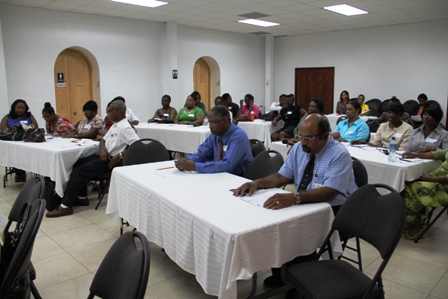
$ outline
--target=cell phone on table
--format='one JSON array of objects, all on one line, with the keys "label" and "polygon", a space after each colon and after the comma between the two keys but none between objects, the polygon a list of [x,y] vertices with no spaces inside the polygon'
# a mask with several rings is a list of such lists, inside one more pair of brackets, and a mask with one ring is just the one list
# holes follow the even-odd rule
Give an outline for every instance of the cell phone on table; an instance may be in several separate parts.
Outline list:
[{"label": "cell phone on table", "polygon": [[389,155],[389,151],[386,149],[379,149],[379,151],[386,155]]}]

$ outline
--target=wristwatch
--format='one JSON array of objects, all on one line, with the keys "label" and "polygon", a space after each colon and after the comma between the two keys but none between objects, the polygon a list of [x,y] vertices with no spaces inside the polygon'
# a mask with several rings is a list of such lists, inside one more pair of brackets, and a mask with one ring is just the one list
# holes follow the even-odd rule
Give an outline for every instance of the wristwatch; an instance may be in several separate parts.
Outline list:
[{"label": "wristwatch", "polygon": [[302,201],[301,197],[299,192],[295,192],[294,194],[295,204],[297,205],[301,203]]},{"label": "wristwatch", "polygon": [[123,159],[123,155],[121,151],[119,154],[118,154],[121,159]]}]

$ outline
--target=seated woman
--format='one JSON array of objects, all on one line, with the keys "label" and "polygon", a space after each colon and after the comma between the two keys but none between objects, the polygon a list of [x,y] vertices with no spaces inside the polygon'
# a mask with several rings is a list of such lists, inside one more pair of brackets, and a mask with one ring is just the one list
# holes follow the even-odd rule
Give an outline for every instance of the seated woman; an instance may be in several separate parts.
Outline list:
[{"label": "seated woman", "polygon": [[[250,118],[251,112],[254,112],[254,119],[259,119],[259,111],[260,111],[258,106],[254,104],[254,99],[253,95],[249,94],[246,94],[244,100],[240,99],[240,110],[241,112],[239,116],[239,121],[250,121]],[[242,105],[244,101],[245,105]]]},{"label": "seated woman", "polygon": [[65,133],[74,131],[74,127],[66,117],[55,114],[54,109],[49,102],[46,102],[42,111],[42,116],[46,123],[46,129],[47,133],[56,136],[61,136]]},{"label": "seated woman", "polygon": [[428,101],[428,98],[426,94],[422,93],[418,95],[417,99],[420,105],[418,110],[417,115],[423,115],[423,110],[424,110],[426,106],[426,102]]},{"label": "seated woman", "polygon": [[152,118],[148,120],[148,123],[156,122],[161,123],[173,123],[175,118],[177,114],[177,110],[174,108],[170,106],[171,101],[171,97],[168,95],[164,95],[161,100],[162,108],[161,108],[157,110]]},{"label": "seated woman", "polygon": [[[310,114],[314,114],[315,113],[321,115],[321,117],[329,123],[329,121],[327,117],[323,114],[324,104],[320,99],[311,99],[308,109],[308,115],[303,116],[297,126],[294,130],[294,138],[293,138],[287,141],[289,145],[293,145],[298,142],[299,142],[298,136],[299,128],[300,130],[300,125],[305,118]],[[331,128],[330,126],[330,130],[331,132]]]},{"label": "seated woman", "polygon": [[180,109],[175,118],[174,121],[175,124],[177,124],[198,125],[199,126],[203,124],[204,118],[204,114],[201,108],[197,107],[195,104],[196,102],[194,98],[190,95],[189,95],[186,100],[186,107]]},{"label": "seated woman", "polygon": [[368,105],[364,103],[365,101],[365,96],[362,94],[360,94],[357,99],[361,107],[361,114],[362,116],[366,116],[370,114],[369,113],[370,109]]},{"label": "seated woman", "polygon": [[[30,125],[33,124],[38,129],[38,124],[36,120],[29,110],[27,103],[21,99],[17,99],[12,103],[10,112],[2,118],[0,126],[0,130],[4,130],[8,127],[10,127],[22,124]],[[26,172],[18,169],[14,169],[15,177],[15,182],[26,182]]]},{"label": "seated woman", "polygon": [[427,207],[439,207],[448,204],[448,149],[423,153],[417,153],[405,152],[402,158],[415,158],[439,160],[443,161],[442,165],[428,175],[423,173],[419,181],[405,182],[405,189],[401,194],[404,199],[406,210],[406,217],[407,227],[404,233],[404,238],[410,240],[415,240],[426,227],[425,222],[428,216],[428,211]]},{"label": "seated woman", "polygon": [[84,138],[95,139],[99,132],[99,130],[103,130],[105,125],[103,119],[97,114],[98,106],[95,101],[91,100],[85,103],[83,107],[83,112],[85,116],[77,125],[74,132],[68,132],[64,133],[63,138]]},{"label": "seated woman", "polygon": [[359,114],[361,113],[361,108],[357,100],[349,101],[346,106],[346,114],[347,118],[339,122],[334,132],[330,133],[332,137],[342,142],[350,142],[354,140],[366,141],[370,135],[370,131],[368,126],[365,121],[359,118]]},{"label": "seated woman", "polygon": [[337,101],[336,114],[346,114],[346,105],[349,101],[350,99],[348,91],[344,90],[343,90],[340,95],[340,98],[338,102]]},{"label": "seated woman", "polygon": [[[393,103],[388,107],[389,121],[381,124],[376,133],[374,140],[370,143],[368,143],[370,146],[388,148],[391,138],[395,137],[397,146],[396,148],[401,151],[405,150],[408,144],[409,138],[413,130],[412,126],[402,121],[402,115],[404,112],[404,108],[402,104],[398,103]],[[366,144],[367,142],[359,140],[354,140],[351,144]]]},{"label": "seated woman", "polygon": [[292,95],[291,95],[286,98],[283,103],[283,107],[280,112],[272,122],[272,126],[276,126],[279,120],[283,120],[284,124],[282,128],[271,135],[271,141],[277,141],[281,140],[284,138],[290,138],[294,137],[294,130],[298,124],[300,120],[306,116],[307,112],[300,106],[294,106],[294,99]]},{"label": "seated woman", "polygon": [[[383,111],[385,112],[382,112],[381,116],[375,120],[373,120],[379,124],[390,121],[389,120],[389,115],[387,111]],[[414,127],[414,123],[407,112],[404,112],[402,116],[402,121]],[[401,103],[399,99],[394,96],[389,100],[388,106],[394,103]]]},{"label": "seated woman", "polygon": [[413,152],[427,152],[442,149],[448,148],[448,132],[442,128],[440,122],[443,117],[443,112],[439,106],[433,105],[429,105],[423,112],[422,117],[423,125],[413,131],[410,137],[409,142],[406,148],[406,151]]}]

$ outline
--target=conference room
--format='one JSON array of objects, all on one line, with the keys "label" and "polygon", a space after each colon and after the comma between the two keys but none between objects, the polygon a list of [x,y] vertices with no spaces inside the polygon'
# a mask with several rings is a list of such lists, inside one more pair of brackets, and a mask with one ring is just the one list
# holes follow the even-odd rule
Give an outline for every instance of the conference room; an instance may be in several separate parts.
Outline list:
[{"label": "conference room", "polygon": [[[197,89],[194,68],[206,64],[209,68],[209,96],[202,95],[202,102],[210,109],[216,96],[228,92],[237,104],[248,92],[254,96],[254,103],[267,109],[283,93],[293,93],[302,107],[309,106],[297,89],[296,68],[334,68],[333,88],[325,114],[334,114],[341,90],[349,90],[352,98],[362,93],[367,98],[388,99],[395,96],[403,101],[416,98],[422,92],[440,103],[444,114],[442,123],[446,124],[448,58],[446,29],[448,25],[447,4],[443,1],[352,1],[344,2],[369,11],[367,15],[350,18],[322,10],[323,6],[337,4],[332,1],[251,1],[247,0],[169,1],[165,8],[146,9],[100,0],[20,1],[0,1],[0,105],[5,115],[14,100],[21,98],[27,101],[33,114],[40,115],[44,102],[51,102],[58,113],[73,115],[73,111],[63,110],[58,94],[70,80],[66,75],[63,82],[56,81],[57,73],[67,72],[56,70],[58,58],[62,53],[81,53],[91,63],[91,98],[98,103],[100,116],[105,117],[107,103],[119,94],[126,98],[126,103],[144,123],[160,106],[160,98],[165,94],[172,96],[171,107],[182,108],[187,96]],[[104,256],[119,235],[118,225],[106,212],[108,201],[107,194],[97,211],[93,206],[80,207],[74,215],[57,219],[44,219],[37,237],[32,258],[37,274],[35,283],[43,298],[72,298],[87,297],[89,286]],[[394,298],[446,298],[448,277],[445,253],[448,246],[446,212],[418,244],[401,239],[383,275],[386,297]],[[211,294],[194,274],[178,265],[154,243],[150,243],[151,265],[146,298],[215,298],[218,294]],[[8,182],[0,194],[0,208],[6,217],[23,183]],[[281,23],[277,26],[264,28],[237,23],[241,15],[255,12],[271,16],[266,20]],[[379,256],[370,245],[362,243],[365,273],[378,264]],[[252,273],[244,273],[245,279],[237,282],[237,298],[245,298],[250,292]],[[269,266],[258,272],[258,292],[263,292],[262,281],[270,275]],[[44,128],[44,120],[38,117],[39,126]],[[65,175],[54,173],[64,181],[68,179]]]}]

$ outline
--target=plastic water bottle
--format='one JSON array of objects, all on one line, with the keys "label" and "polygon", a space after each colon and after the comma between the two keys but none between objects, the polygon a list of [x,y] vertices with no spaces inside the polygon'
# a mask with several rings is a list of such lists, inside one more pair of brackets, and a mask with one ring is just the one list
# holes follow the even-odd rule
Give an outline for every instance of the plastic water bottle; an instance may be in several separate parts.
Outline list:
[{"label": "plastic water bottle", "polygon": [[395,137],[392,137],[391,141],[389,145],[389,152],[388,161],[391,162],[396,162],[396,142]]},{"label": "plastic water bottle", "polygon": [[255,118],[255,114],[254,111],[251,111],[250,116],[250,121],[253,122]]}]

